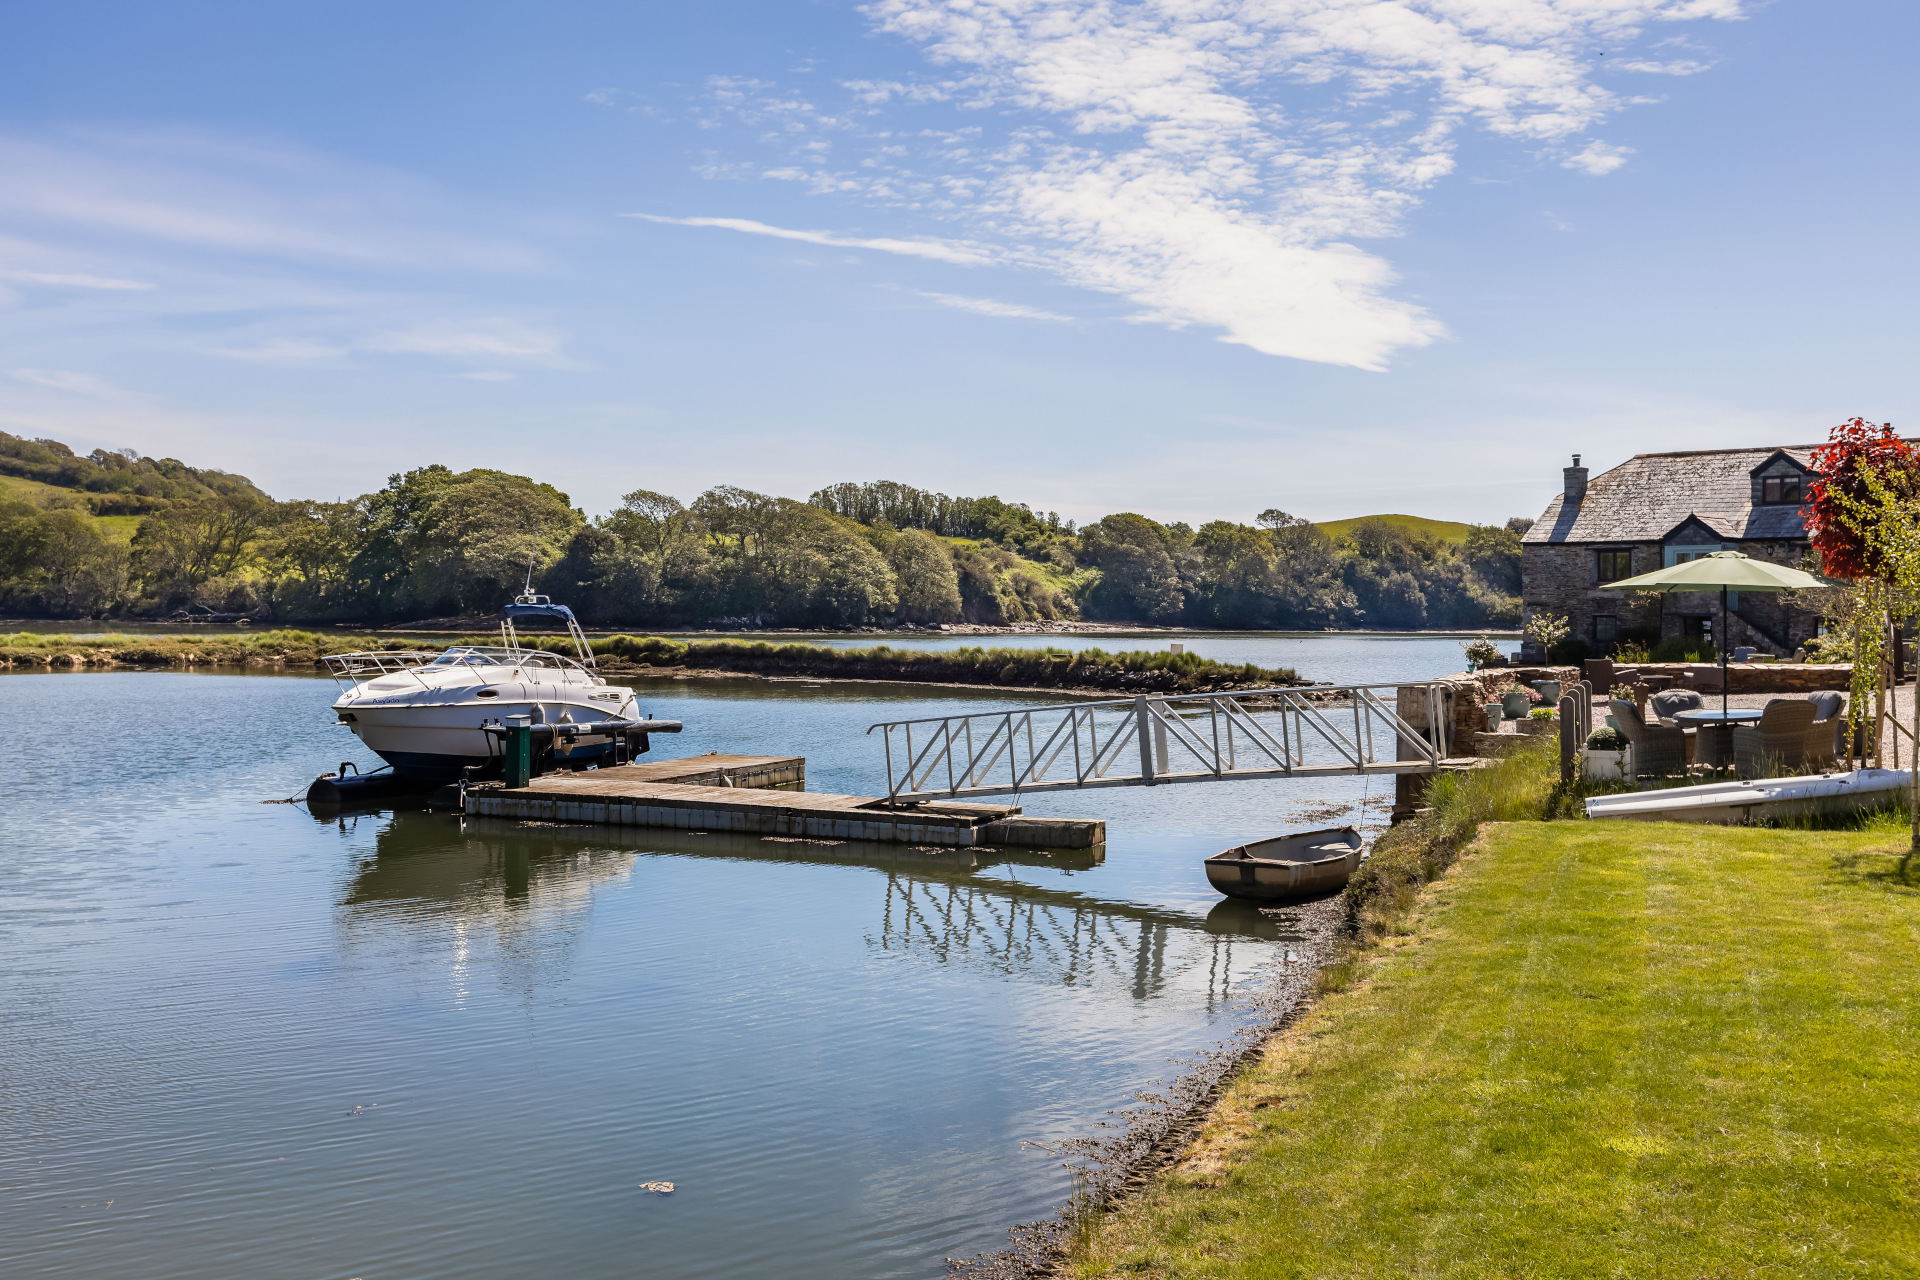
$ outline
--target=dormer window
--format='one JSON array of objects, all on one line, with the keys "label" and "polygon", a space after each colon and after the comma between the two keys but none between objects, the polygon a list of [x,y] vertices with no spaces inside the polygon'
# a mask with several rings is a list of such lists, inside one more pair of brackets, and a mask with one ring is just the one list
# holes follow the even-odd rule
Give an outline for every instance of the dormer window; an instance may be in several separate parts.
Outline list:
[{"label": "dormer window", "polygon": [[1803,502],[1802,481],[1800,476],[1790,476],[1769,477],[1762,480],[1762,504],[1770,506],[1775,505],[1786,505],[1799,506]]}]

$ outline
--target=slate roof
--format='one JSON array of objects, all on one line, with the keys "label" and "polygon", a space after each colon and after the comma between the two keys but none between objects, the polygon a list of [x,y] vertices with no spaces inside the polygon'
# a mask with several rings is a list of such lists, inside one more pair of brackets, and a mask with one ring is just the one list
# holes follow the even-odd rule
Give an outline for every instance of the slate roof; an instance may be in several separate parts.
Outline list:
[{"label": "slate roof", "polygon": [[1657,542],[1693,515],[1727,539],[1803,539],[1807,536],[1798,506],[1752,506],[1751,472],[1782,451],[1811,473],[1813,444],[1734,450],[1637,455],[1619,466],[1590,477],[1584,501],[1569,507],[1558,494],[1522,539],[1524,543]]}]

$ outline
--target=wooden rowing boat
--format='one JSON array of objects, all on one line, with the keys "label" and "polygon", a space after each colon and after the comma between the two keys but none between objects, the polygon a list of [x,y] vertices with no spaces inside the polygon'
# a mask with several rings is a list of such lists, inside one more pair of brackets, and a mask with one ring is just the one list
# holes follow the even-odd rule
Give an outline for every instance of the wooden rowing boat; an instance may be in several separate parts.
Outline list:
[{"label": "wooden rowing boat", "polygon": [[1257,900],[1297,899],[1341,890],[1361,863],[1361,838],[1353,826],[1280,836],[1231,849],[1205,860],[1206,871],[1213,888],[1229,897]]}]

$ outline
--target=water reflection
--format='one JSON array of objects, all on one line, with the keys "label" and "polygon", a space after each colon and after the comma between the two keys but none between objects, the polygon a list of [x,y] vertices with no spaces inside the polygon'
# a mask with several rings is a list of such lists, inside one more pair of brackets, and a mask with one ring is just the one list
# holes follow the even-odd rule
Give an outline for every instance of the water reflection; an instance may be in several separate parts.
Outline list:
[{"label": "water reflection", "polygon": [[1072,889],[1020,879],[1028,867],[1068,874],[1100,866],[1103,850],[966,849],[551,824],[404,810],[333,818],[343,830],[378,821],[371,855],[360,862],[340,898],[346,935],[359,941],[392,916],[416,942],[426,935],[412,927],[424,914],[449,916],[457,931],[454,962],[464,967],[480,930],[499,948],[504,986],[529,989],[561,981],[597,890],[630,879],[640,858],[670,858],[868,868],[884,878],[877,919],[863,937],[873,952],[946,966],[965,966],[1008,981],[1108,990],[1144,1002],[1177,988],[1202,997],[1208,1010],[1232,997],[1234,986],[1269,955],[1234,944],[1292,938],[1281,913],[1225,902],[1205,916],[1129,901],[1110,901]]}]

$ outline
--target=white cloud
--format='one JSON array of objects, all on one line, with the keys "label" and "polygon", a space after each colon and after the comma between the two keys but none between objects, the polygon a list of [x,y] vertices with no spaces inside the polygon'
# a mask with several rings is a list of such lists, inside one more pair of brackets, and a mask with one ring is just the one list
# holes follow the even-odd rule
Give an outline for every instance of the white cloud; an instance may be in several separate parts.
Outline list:
[{"label": "white cloud", "polygon": [[1603,176],[1621,167],[1634,152],[1634,148],[1609,144],[1598,139],[1589,143],[1584,149],[1562,161],[1563,167],[1574,169],[1592,176]]},{"label": "white cloud", "polygon": [[12,377],[19,381],[51,389],[89,395],[102,395],[113,394],[115,389],[94,376],[77,372],[53,369],[18,368],[10,371]]},{"label": "white cloud", "polygon": [[502,371],[478,371],[453,375],[463,379],[485,382],[499,382],[512,380],[515,375]]},{"label": "white cloud", "polygon": [[[894,116],[866,130],[871,156],[846,172],[791,139],[850,132],[850,124],[759,81],[728,80],[715,99],[788,153],[789,163],[766,173],[803,181],[816,193],[855,193],[905,213],[971,224],[984,253],[1045,268],[1074,283],[1132,298],[1158,323],[1204,326],[1265,353],[1379,370],[1396,351],[1434,341],[1444,328],[1417,303],[1392,296],[1393,268],[1352,241],[1398,234],[1423,191],[1454,168],[1454,135],[1471,127],[1567,156],[1569,140],[1629,105],[1591,77],[1601,52],[1626,48],[1651,24],[1740,17],[1737,0],[924,0],[873,0],[864,10],[880,29],[921,45],[946,78],[922,87],[903,80],[847,82],[859,119],[891,112],[956,112],[968,128],[913,128]],[[1627,149],[1594,143],[1564,163],[1597,176],[1622,164]],[[979,136],[982,120],[1012,121],[1001,138]],[[916,155],[887,155],[904,139],[919,139]]]},{"label": "white cloud", "polygon": [[405,331],[378,335],[365,344],[367,350],[454,357],[483,357],[551,361],[560,357],[564,339],[560,335],[505,320],[494,320],[475,325],[424,325]]},{"label": "white cloud", "polygon": [[446,201],[429,185],[390,170],[342,164],[310,153],[263,147],[209,135],[154,132],[69,134],[52,141],[0,134],[0,211],[13,223],[39,223],[69,237],[77,231],[192,247],[219,253],[369,266],[458,267],[492,273],[533,269],[540,260],[523,245],[466,233],[455,225]]},{"label": "white cloud", "polygon": [[1032,319],[1057,322],[1072,322],[1072,317],[1025,305],[939,292],[913,290],[916,295],[942,306],[986,316],[1002,318]]},{"label": "white cloud", "polygon": [[148,291],[156,287],[153,283],[76,273],[55,273],[18,270],[0,270],[0,278],[34,284],[109,291]]},{"label": "white cloud", "polygon": [[926,258],[958,265],[980,265],[992,260],[987,251],[979,247],[959,242],[927,239],[863,238],[843,236],[828,232],[787,229],[747,219],[704,217],[671,217],[647,214],[622,214],[628,217],[659,223],[696,227],[714,227],[831,247],[863,249]]},{"label": "white cloud", "polygon": [[348,347],[320,342],[297,340],[272,340],[253,347],[239,348],[209,348],[207,353],[227,358],[261,362],[307,361],[336,358],[348,354]]}]

